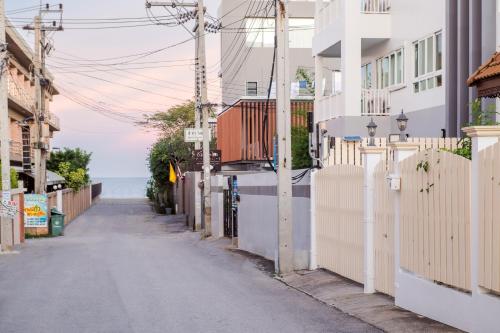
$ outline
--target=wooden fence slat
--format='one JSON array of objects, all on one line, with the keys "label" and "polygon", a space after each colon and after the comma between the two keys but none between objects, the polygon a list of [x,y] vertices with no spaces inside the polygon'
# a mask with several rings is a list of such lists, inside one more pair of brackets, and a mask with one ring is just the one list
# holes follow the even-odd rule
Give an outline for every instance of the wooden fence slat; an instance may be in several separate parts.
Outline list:
[{"label": "wooden fence slat", "polygon": [[[402,181],[400,218],[401,224],[400,236],[401,246],[401,264],[403,268],[429,279],[441,282],[465,290],[470,290],[470,283],[468,279],[468,271],[470,256],[469,236],[467,231],[470,225],[470,174],[471,162],[462,157],[443,151],[438,151],[433,149],[420,152],[400,163]],[[428,141],[427,144],[434,144],[437,142]],[[461,183],[456,179],[465,179]]]}]

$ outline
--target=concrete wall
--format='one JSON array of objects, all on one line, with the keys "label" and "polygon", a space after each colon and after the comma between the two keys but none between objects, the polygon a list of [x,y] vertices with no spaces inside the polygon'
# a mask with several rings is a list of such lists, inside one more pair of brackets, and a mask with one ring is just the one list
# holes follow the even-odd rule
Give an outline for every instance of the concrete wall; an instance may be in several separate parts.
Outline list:
[{"label": "concrete wall", "polygon": [[[238,243],[240,249],[257,254],[271,260],[275,260],[277,256],[277,231],[278,227],[277,196],[277,175],[271,172],[238,176],[241,199],[238,210]],[[293,204],[293,231],[294,263],[296,269],[306,269],[309,265],[310,237],[310,179],[309,175],[294,187]]]},{"label": "concrete wall", "polygon": [[227,179],[221,175],[211,176],[212,191],[211,198],[212,210],[211,208],[212,236],[218,238],[224,236],[224,232],[223,199],[223,182]]},{"label": "concrete wall", "polygon": [[[242,33],[222,33],[221,38],[221,49],[222,99],[228,105],[233,103],[238,99],[246,94],[245,85],[247,81],[255,81],[258,85],[258,96],[267,96],[273,53],[273,47],[262,48],[258,47],[250,48],[246,46],[246,35]],[[266,12],[257,10],[264,8],[267,2],[262,0],[221,0],[219,10],[219,17],[223,17],[222,22],[223,26],[233,29],[246,27],[244,17],[264,17],[273,15],[273,8],[266,16]],[[298,67],[314,68],[314,63],[310,49],[301,49],[295,48],[290,50],[290,61],[291,79],[295,81],[295,74]],[[303,18],[314,18],[314,2],[302,1],[295,1],[290,3],[289,9],[290,17]]]}]

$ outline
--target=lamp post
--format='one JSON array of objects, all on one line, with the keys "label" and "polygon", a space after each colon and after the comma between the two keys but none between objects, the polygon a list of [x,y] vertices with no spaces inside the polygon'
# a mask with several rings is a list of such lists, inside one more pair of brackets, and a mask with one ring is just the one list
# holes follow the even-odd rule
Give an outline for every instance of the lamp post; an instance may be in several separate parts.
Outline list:
[{"label": "lamp post", "polygon": [[376,134],[376,130],[378,126],[376,124],[373,119],[372,117],[371,120],[369,124],[367,126],[369,137],[370,137],[368,146],[375,146],[375,143],[374,138]]},{"label": "lamp post", "polygon": [[407,140],[406,134],[405,132],[407,127],[408,119],[402,109],[401,113],[396,120],[397,120],[397,124],[400,131],[400,141],[402,142],[406,142]]}]

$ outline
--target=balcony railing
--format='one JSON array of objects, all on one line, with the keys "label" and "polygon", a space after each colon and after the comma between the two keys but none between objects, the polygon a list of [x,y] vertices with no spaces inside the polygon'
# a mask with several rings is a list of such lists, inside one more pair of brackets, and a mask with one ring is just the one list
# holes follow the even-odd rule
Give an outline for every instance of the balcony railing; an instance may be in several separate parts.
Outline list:
[{"label": "balcony railing", "polygon": [[318,109],[315,112],[316,121],[324,121],[342,116],[344,113],[344,97],[342,93],[341,93],[331,96],[320,97],[317,101],[315,105],[315,110]]},{"label": "balcony railing", "polygon": [[34,100],[32,96],[18,83],[11,77],[7,75],[8,88],[9,98],[24,108],[28,111],[31,111],[34,104]]},{"label": "balcony railing", "polygon": [[391,1],[389,0],[361,0],[361,12],[364,13],[387,13],[390,11],[391,5]]},{"label": "balcony railing", "polygon": [[50,126],[58,130],[60,130],[60,121],[59,117],[54,114],[55,113],[49,112],[48,115],[48,122]]},{"label": "balcony railing", "polygon": [[388,89],[362,89],[361,98],[361,111],[362,115],[388,115],[390,111],[390,94]]},{"label": "balcony railing", "polygon": [[316,31],[317,33],[323,30],[331,23],[340,16],[340,0],[333,0],[328,3],[325,3],[323,8],[321,8],[316,19]]},{"label": "balcony railing", "polygon": [[[352,0],[332,0],[328,3],[323,4],[324,7],[320,9],[316,18],[316,34],[323,30],[336,19],[338,19],[341,14],[342,1],[354,1]],[[391,0],[360,0],[360,12],[367,14],[382,14],[389,13],[391,8]]]}]

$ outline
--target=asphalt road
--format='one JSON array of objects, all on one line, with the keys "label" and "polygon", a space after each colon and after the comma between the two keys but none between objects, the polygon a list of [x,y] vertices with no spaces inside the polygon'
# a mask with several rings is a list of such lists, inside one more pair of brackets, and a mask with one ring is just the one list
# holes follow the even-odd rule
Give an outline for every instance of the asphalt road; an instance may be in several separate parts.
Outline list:
[{"label": "asphalt road", "polygon": [[145,201],[101,201],[69,226],[64,237],[48,239],[28,240],[18,254],[0,255],[0,332],[51,332],[163,332],[376,332],[374,328],[348,315],[320,303],[272,278],[261,261],[224,248],[224,241],[200,241],[198,234],[186,231],[178,220],[154,215]]}]

